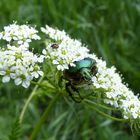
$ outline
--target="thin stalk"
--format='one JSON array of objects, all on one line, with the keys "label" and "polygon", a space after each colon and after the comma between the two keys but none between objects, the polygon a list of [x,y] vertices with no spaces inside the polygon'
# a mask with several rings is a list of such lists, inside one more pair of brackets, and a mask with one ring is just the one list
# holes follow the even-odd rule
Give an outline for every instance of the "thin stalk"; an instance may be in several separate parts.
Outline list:
[{"label": "thin stalk", "polygon": [[49,114],[51,110],[55,104],[58,99],[58,97],[61,95],[59,93],[54,97],[53,98],[50,102],[49,105],[45,110],[43,114],[34,128],[29,138],[29,140],[35,140],[41,128],[41,127],[45,121]]},{"label": "thin stalk", "polygon": [[[21,123],[22,123],[24,115],[29,104],[35,94],[37,89],[39,86],[38,84],[34,87],[34,88],[32,92],[25,103],[25,104],[20,114],[19,121]],[[41,83],[41,81],[42,81],[44,77],[41,77],[38,82],[39,83]]]},{"label": "thin stalk", "polygon": [[106,106],[95,102],[91,101],[87,99],[84,99],[85,102],[96,105],[105,109],[109,110],[118,111],[119,109]]},{"label": "thin stalk", "polygon": [[103,116],[104,116],[111,119],[115,121],[124,122],[128,122],[130,120],[126,119],[122,119],[114,117],[111,116],[101,111],[95,107],[93,106],[89,106],[89,104],[85,103],[86,105],[95,110],[95,111]]}]

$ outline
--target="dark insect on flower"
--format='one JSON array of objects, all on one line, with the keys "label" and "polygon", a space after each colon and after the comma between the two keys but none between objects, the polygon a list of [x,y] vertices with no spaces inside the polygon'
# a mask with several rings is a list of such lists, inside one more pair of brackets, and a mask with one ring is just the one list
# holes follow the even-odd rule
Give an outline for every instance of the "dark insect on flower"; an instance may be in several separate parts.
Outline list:
[{"label": "dark insect on flower", "polygon": [[54,49],[55,49],[59,48],[58,44],[55,43],[50,46]]},{"label": "dark insect on flower", "polygon": [[64,75],[65,79],[67,79],[69,81],[66,85],[66,89],[67,91],[74,101],[79,102],[81,101],[76,100],[73,95],[73,94],[70,89],[70,88],[74,91],[78,93],[81,99],[82,99],[78,91],[77,86],[85,84],[90,84],[92,83],[91,78],[96,75],[96,74],[98,70],[97,71],[96,61],[94,59],[90,58],[85,58],[79,61],[75,61],[74,64],[76,65],[75,67],[69,66],[69,69],[64,71]]}]

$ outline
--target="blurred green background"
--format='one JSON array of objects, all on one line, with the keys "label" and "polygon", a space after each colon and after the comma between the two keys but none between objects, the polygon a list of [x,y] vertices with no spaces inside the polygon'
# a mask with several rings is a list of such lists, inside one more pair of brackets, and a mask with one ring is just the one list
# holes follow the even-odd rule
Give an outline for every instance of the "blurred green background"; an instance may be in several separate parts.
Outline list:
[{"label": "blurred green background", "polygon": [[[27,22],[33,25],[37,25],[38,28],[46,24],[66,30],[72,37],[79,39],[84,43],[87,44],[91,51],[95,53],[97,56],[102,58],[107,61],[108,66],[115,65],[120,73],[122,73],[124,78],[124,82],[128,83],[130,88],[136,93],[140,92],[140,20],[140,0],[68,0],[0,0],[0,28],[1,32],[4,26],[16,21],[20,24],[24,24]],[[55,109],[50,115],[49,120],[42,128],[38,140],[109,140],[135,140],[139,139],[138,136],[133,136],[127,125],[109,120],[100,116],[91,110],[83,110],[84,107],[71,102],[70,106],[61,101]],[[12,123],[13,123],[16,116],[20,111],[26,98],[27,98],[31,90],[25,90],[13,86],[13,84],[5,84],[0,83],[0,140],[8,140],[7,136],[10,132]],[[24,126],[22,140],[26,140],[31,129],[39,118],[41,113],[40,104],[47,106],[47,100],[40,98],[33,101],[30,105],[24,121]]]}]

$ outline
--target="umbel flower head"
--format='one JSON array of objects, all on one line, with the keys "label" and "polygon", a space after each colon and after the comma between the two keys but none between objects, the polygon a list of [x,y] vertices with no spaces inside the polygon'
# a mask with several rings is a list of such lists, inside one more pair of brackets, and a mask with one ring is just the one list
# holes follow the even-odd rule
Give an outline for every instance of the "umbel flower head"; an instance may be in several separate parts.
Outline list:
[{"label": "umbel flower head", "polygon": [[22,84],[22,86],[26,88],[29,87],[30,83],[30,81],[34,78],[38,78],[39,76],[43,76],[43,72],[41,71],[39,66],[38,64],[43,62],[43,56],[38,56],[36,55],[24,48],[19,46],[19,47],[12,46],[8,45],[7,49],[1,49],[0,52],[0,74],[2,77],[2,82],[5,83],[10,81],[10,79],[13,79],[16,85],[18,85]]},{"label": "umbel flower head", "polygon": [[[47,40],[46,43],[46,48],[47,49],[43,50],[43,54],[46,55],[46,58],[51,59],[53,64],[55,64],[57,67],[57,69],[62,71],[69,68],[69,65],[72,66],[76,65],[72,62],[80,60],[88,56],[88,54],[89,50],[83,45],[82,44],[80,41],[72,39],[63,31],[62,32],[56,29],[54,29],[46,25],[46,28],[41,28],[42,32],[43,32],[48,35],[50,40]],[[53,46],[54,44],[58,45],[58,48],[56,50]]]},{"label": "umbel flower head", "polygon": [[2,82],[4,83],[9,82],[12,78],[17,86],[18,85],[22,84],[21,85],[26,88],[29,87],[31,80],[33,80],[33,79],[43,75],[43,71],[40,68],[40,67],[39,63],[43,63],[44,57],[43,55],[37,55],[32,52],[29,51],[29,43],[33,40],[37,40],[41,38],[37,35],[38,31],[34,28],[27,25],[18,25],[15,23],[11,24],[11,25],[4,27],[4,31],[0,33],[0,39],[2,39],[8,41],[8,42],[3,49],[1,47],[0,52],[0,74],[2,77]]},{"label": "umbel flower head", "polygon": [[105,61],[103,61],[99,59],[95,58],[97,62],[98,71],[97,75],[92,78],[93,84],[96,90],[97,94],[102,90],[103,92],[104,90],[104,101],[106,104],[110,104],[112,106],[116,108],[119,108],[122,112],[124,118],[127,119],[133,119],[140,118],[140,102],[138,98],[122,81],[121,77],[116,71],[115,67],[107,68],[106,65]]},{"label": "umbel flower head", "polygon": [[40,37],[37,35],[38,31],[34,28],[27,25],[18,25],[15,23],[12,24],[4,27],[4,32],[3,30],[0,34],[0,39],[2,39],[8,41],[9,43],[13,42],[16,43],[16,44],[21,46],[22,45],[24,47],[29,47],[29,43],[33,40],[40,40]]},{"label": "umbel flower head", "polygon": [[122,81],[121,77],[116,71],[115,67],[107,68],[106,66],[106,62],[101,59],[97,58],[95,54],[89,54],[89,50],[79,41],[74,39],[72,39],[63,31],[57,30],[59,29],[54,29],[46,25],[46,27],[41,29],[46,35],[46,48],[43,52],[47,59],[51,59],[53,64],[56,65],[57,69],[62,71],[69,68],[69,66],[75,66],[74,62],[82,59],[88,57],[93,58],[97,63],[98,72],[95,77],[94,75],[91,80],[94,88],[97,94],[102,92],[104,98],[103,99],[106,104],[109,104],[114,107],[118,109],[122,112],[124,118],[127,119],[135,119],[140,118],[140,102],[138,98]]}]

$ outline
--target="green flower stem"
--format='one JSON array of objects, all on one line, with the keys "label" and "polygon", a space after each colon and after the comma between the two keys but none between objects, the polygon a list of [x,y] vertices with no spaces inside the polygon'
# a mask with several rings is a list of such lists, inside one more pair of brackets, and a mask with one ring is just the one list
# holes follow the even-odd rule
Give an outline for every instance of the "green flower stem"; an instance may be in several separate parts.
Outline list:
[{"label": "green flower stem", "polygon": [[95,110],[95,111],[103,116],[104,116],[115,121],[124,122],[128,122],[130,120],[126,119],[122,119],[113,117],[101,111],[95,107],[93,106],[91,106],[85,102],[84,102],[87,106]]},{"label": "green flower stem", "polygon": [[103,105],[92,101],[87,99],[84,99],[85,102],[96,105],[105,109],[109,110],[118,111],[119,109],[118,108],[114,108]]},{"label": "green flower stem", "polygon": [[58,99],[58,98],[60,95],[60,93],[56,93],[58,94],[54,97],[53,98],[50,102],[49,105],[45,110],[43,114],[34,128],[29,138],[29,140],[35,140],[40,130],[43,123],[44,123],[50,112],[53,107]]},{"label": "green flower stem", "polygon": [[[22,110],[19,118],[19,122],[22,123],[24,115],[29,104],[35,94],[37,89],[39,86],[40,85],[36,85],[33,90],[32,92],[25,103],[25,104]],[[39,79],[38,83],[41,83],[42,79],[43,81],[44,76],[43,76]]]}]

